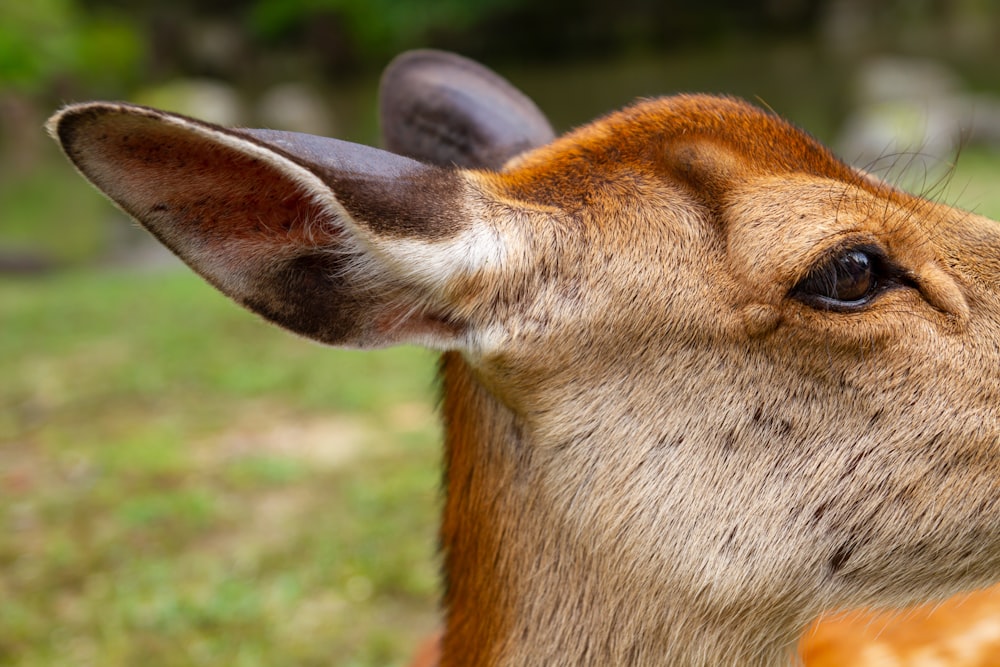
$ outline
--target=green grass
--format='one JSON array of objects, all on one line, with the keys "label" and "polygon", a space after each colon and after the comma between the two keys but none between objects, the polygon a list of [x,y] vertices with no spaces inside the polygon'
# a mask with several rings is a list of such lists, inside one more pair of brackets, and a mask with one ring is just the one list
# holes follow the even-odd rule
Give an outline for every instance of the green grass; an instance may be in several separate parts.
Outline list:
[{"label": "green grass", "polygon": [[0,628],[0,665],[401,665],[419,637],[435,626],[434,519],[438,502],[438,433],[432,414],[433,356],[416,349],[401,349],[365,354],[326,349],[280,332],[226,301],[191,274],[172,272],[150,275],[78,273],[39,281],[0,281],[0,407]]}]

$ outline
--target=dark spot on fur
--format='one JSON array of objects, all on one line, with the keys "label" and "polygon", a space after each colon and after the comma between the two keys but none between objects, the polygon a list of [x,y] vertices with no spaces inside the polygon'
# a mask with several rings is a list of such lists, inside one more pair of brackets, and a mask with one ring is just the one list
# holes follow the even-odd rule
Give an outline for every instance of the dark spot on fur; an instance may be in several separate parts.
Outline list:
[{"label": "dark spot on fur", "polygon": [[662,434],[658,441],[658,445],[661,447],[672,448],[676,448],[683,444],[685,438],[684,434],[679,434],[675,436],[668,434]]},{"label": "dark spot on fur", "polygon": [[881,419],[885,409],[879,408],[871,417],[868,424],[869,429],[875,426]]},{"label": "dark spot on fur", "polygon": [[844,480],[854,475],[858,466],[866,457],[870,455],[871,450],[867,449],[855,455],[847,465],[844,470],[841,476],[841,480]]},{"label": "dark spot on fur", "polygon": [[722,445],[722,452],[727,455],[737,450],[737,438],[736,429],[734,428],[728,431],[723,440]]},{"label": "dark spot on fur", "polygon": [[734,545],[737,532],[737,527],[734,526],[723,543],[721,549],[722,552],[732,551]]},{"label": "dark spot on fur", "polygon": [[849,543],[845,543],[838,548],[831,557],[828,562],[828,567],[831,575],[836,574],[842,569],[853,554],[854,546]]},{"label": "dark spot on fur", "polygon": [[593,437],[598,427],[594,426],[583,433],[558,442],[551,448],[557,452],[564,452],[568,450],[576,444],[588,441]]},{"label": "dark spot on fur", "polygon": [[813,511],[811,524],[814,528],[821,521],[823,517],[826,513],[829,506],[829,502],[823,502]]},{"label": "dark spot on fur", "polygon": [[780,438],[784,438],[790,435],[793,429],[792,421],[789,419],[775,417],[765,413],[763,406],[759,406],[753,411],[752,420],[755,424],[759,424],[762,429],[767,429],[769,438],[772,436]]}]

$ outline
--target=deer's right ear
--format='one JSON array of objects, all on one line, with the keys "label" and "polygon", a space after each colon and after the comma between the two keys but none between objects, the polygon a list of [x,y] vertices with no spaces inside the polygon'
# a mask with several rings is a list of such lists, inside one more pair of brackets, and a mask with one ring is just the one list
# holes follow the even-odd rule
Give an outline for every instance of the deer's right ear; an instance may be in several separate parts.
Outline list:
[{"label": "deer's right ear", "polygon": [[433,164],[465,167],[498,169],[511,158],[523,152],[550,142],[556,137],[547,118],[528,97],[495,72],[471,60],[451,53],[432,50],[417,50],[404,53],[393,60],[383,73],[380,85],[380,122],[385,145],[391,151]]},{"label": "deer's right ear", "polygon": [[124,104],[90,103],[67,107],[50,120],[49,130],[81,173],[211,283],[233,299],[282,326],[328,344],[374,348],[406,341],[444,349],[465,346],[471,333],[449,299],[456,286],[503,250],[497,235],[466,213],[466,181],[460,172],[429,166],[383,151],[336,140],[282,132],[227,129],[156,110]]}]

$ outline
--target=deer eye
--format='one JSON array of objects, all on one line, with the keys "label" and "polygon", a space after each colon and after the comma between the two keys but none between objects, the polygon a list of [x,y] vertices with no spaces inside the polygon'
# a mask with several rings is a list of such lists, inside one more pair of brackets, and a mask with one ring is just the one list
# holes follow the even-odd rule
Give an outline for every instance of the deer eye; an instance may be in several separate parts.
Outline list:
[{"label": "deer eye", "polygon": [[887,286],[891,277],[886,269],[887,264],[881,251],[872,247],[857,247],[842,250],[827,258],[811,270],[793,289],[791,294],[809,305],[823,309],[845,311],[858,309],[866,305]]}]

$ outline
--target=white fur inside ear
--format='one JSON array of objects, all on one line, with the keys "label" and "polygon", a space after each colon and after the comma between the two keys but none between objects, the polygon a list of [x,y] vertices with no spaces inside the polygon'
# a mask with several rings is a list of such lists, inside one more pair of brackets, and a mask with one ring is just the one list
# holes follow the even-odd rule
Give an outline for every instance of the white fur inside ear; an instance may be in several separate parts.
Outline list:
[{"label": "white fur inside ear", "polygon": [[376,251],[397,276],[411,282],[437,293],[455,282],[485,271],[490,271],[504,265],[510,252],[509,241],[496,226],[470,215],[473,222],[456,235],[441,240],[425,240],[406,238],[387,240],[379,244]]},{"label": "white fur inside ear", "polygon": [[[471,224],[454,236],[432,241],[409,238],[381,239],[366,253],[358,255],[352,267],[354,273],[386,279],[409,286],[414,299],[410,306],[398,312],[397,319],[401,329],[423,320],[418,313],[439,310],[444,303],[444,312],[449,312],[456,304],[456,297],[468,289],[481,289],[482,284],[493,279],[479,280],[485,274],[497,275],[511,253],[510,240],[497,227],[475,217]],[[426,326],[423,330],[410,330],[406,338],[411,342],[436,350],[462,349],[478,355],[498,347],[503,336],[497,330],[488,335],[477,327],[464,329],[459,339],[454,337],[455,332]],[[362,266],[380,264],[377,272],[365,271]]]},{"label": "white fur inside ear", "polygon": [[498,231],[484,223],[478,222],[456,236],[446,240],[429,242],[412,239],[399,240],[390,245],[391,260],[405,276],[432,288],[441,287],[452,281],[501,265],[508,251]]}]

